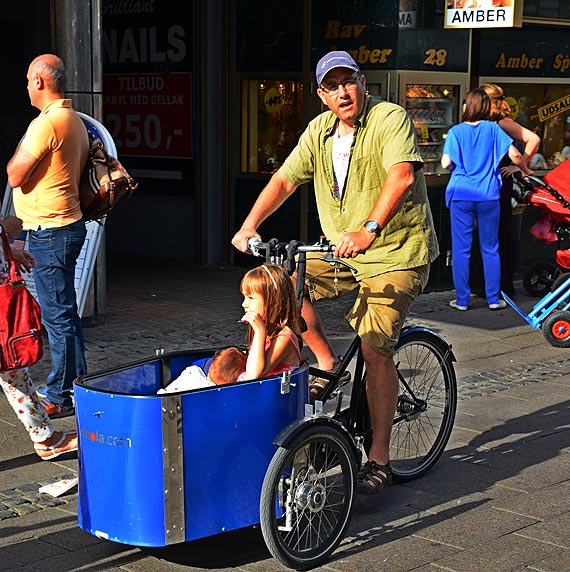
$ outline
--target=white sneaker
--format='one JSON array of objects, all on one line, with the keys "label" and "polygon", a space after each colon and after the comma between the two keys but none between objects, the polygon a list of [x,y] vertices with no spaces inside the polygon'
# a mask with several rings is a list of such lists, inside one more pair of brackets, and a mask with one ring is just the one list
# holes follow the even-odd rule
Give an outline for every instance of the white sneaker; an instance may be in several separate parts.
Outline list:
[{"label": "white sneaker", "polygon": [[466,311],[468,310],[468,306],[464,306],[457,304],[457,300],[453,300],[449,302],[449,306],[457,310],[462,311]]},{"label": "white sneaker", "polygon": [[507,305],[507,303],[503,300],[499,300],[499,302],[494,304],[489,304],[488,306],[490,310],[497,310],[504,309]]}]

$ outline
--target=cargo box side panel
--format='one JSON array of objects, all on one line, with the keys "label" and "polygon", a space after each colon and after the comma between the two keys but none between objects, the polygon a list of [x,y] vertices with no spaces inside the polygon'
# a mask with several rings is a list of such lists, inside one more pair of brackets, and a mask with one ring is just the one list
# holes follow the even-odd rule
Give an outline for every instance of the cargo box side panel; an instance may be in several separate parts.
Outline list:
[{"label": "cargo box side panel", "polygon": [[162,546],[166,545],[165,530],[161,397],[145,397],[99,392],[76,385],[75,393],[77,421],[80,442],[79,455],[79,498],[78,521],[81,528],[97,536],[122,543],[144,546]]},{"label": "cargo box side panel", "polygon": [[281,395],[281,377],[259,382],[249,382],[182,395],[186,532],[187,540],[205,537],[259,523],[259,507],[261,487],[270,461],[276,451],[273,440],[283,428],[304,415],[304,405],[307,401],[307,368],[292,375],[290,393]]}]

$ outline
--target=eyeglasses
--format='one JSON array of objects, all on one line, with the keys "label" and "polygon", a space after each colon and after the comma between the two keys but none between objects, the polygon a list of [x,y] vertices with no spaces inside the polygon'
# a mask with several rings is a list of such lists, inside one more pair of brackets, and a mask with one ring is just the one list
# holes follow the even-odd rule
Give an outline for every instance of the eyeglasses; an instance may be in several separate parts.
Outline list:
[{"label": "eyeglasses", "polygon": [[359,82],[361,75],[357,74],[352,77],[348,79],[335,83],[331,83],[325,86],[321,85],[320,88],[324,93],[331,95],[336,95],[338,92],[341,85],[347,90],[354,88]]}]

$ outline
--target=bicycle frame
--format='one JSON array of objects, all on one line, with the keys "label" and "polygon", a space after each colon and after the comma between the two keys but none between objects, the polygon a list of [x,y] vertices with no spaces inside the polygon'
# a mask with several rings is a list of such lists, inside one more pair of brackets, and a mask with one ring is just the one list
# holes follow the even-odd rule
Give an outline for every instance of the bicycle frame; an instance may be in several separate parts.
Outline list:
[{"label": "bicycle frame", "polygon": [[[359,431],[365,429],[357,427],[361,420],[363,408],[367,406],[363,356],[360,337],[356,334],[348,348],[342,357],[335,373],[310,366],[309,374],[325,379],[329,382],[321,394],[319,400],[324,403],[337,391],[341,379],[356,355],[356,363],[352,380],[353,386],[348,409],[349,415],[347,428],[355,440],[363,439],[367,435],[358,435]],[[288,244],[280,243],[274,238],[266,244],[259,241],[250,244],[251,251],[259,253],[261,249],[266,248],[266,261],[275,263],[283,260],[286,254],[287,268],[290,274],[296,273],[296,292],[299,306],[301,310],[304,297],[306,270],[306,252],[321,252],[326,253],[323,259],[328,260],[332,264],[342,264],[354,270],[352,266],[343,260],[337,259],[331,256],[333,247],[325,239],[321,238],[320,244],[307,246],[300,242],[293,241]],[[410,420],[427,410],[427,403],[416,396],[404,377],[397,369],[399,382],[406,388],[409,397],[399,395],[397,410],[399,414],[394,417],[393,425]],[[342,399],[338,399],[333,418],[341,417]],[[455,360],[450,347],[445,344],[447,349],[443,356],[443,360]],[[371,429],[367,429],[366,433],[371,433]]]}]

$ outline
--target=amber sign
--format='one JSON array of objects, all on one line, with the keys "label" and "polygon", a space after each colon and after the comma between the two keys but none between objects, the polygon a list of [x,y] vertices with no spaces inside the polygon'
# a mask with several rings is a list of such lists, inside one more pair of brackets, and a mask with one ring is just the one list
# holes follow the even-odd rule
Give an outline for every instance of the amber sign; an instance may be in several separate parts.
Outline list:
[{"label": "amber sign", "polygon": [[493,28],[522,26],[522,0],[446,0],[445,23],[445,28]]}]

